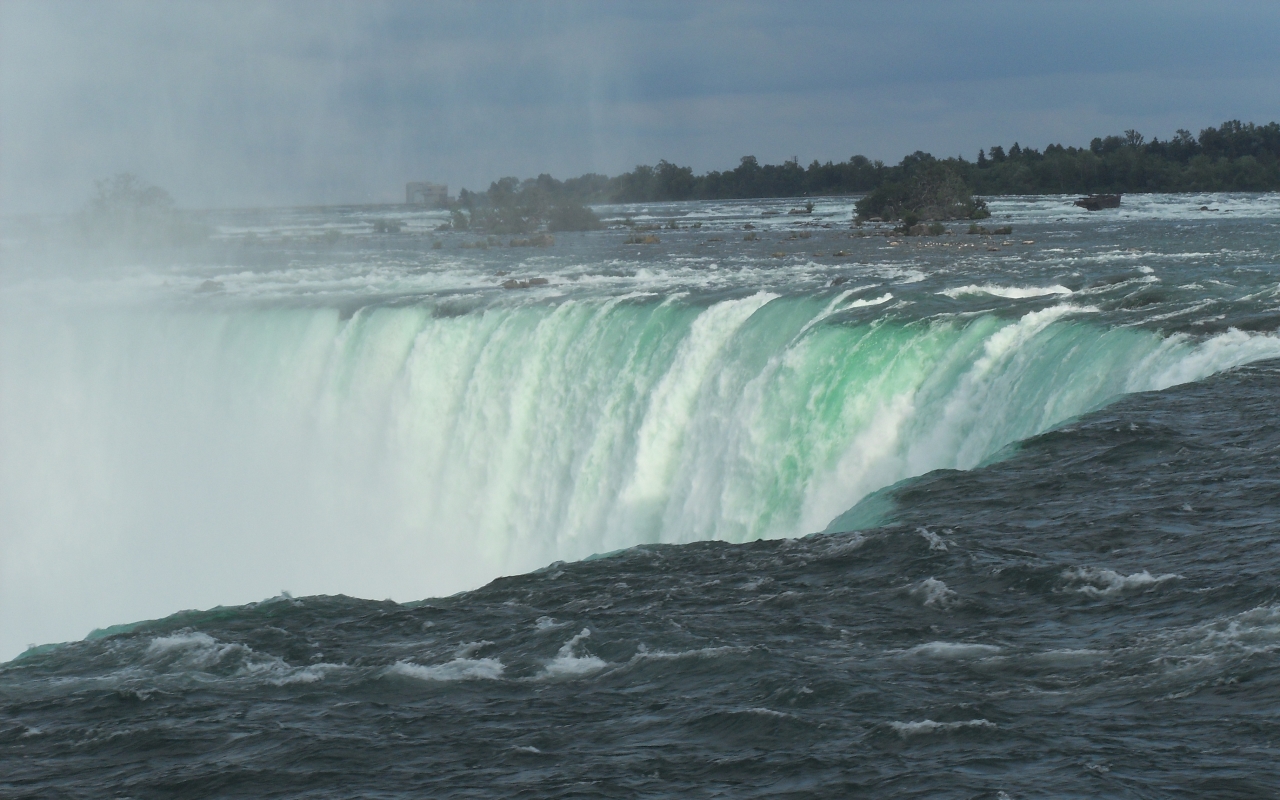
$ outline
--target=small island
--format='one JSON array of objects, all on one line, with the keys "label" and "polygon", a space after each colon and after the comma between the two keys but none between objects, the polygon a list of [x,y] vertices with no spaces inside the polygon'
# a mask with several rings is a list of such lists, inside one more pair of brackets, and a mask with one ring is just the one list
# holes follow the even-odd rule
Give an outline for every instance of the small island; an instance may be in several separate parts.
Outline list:
[{"label": "small island", "polygon": [[544,228],[552,232],[599,230],[603,225],[593,211],[567,191],[563,183],[544,173],[536,179],[521,181],[511,176],[492,183],[485,193],[477,193],[462,189],[456,202],[450,205],[450,221],[444,226],[448,229],[498,235],[528,234]]},{"label": "small island", "polygon": [[987,218],[991,215],[984,200],[974,198],[972,190],[954,168],[923,153],[918,153],[908,157],[911,161],[902,180],[882,185],[858,201],[855,210],[857,221],[901,221],[900,231],[907,235],[937,234],[942,232],[941,222],[955,220],[974,220]]}]

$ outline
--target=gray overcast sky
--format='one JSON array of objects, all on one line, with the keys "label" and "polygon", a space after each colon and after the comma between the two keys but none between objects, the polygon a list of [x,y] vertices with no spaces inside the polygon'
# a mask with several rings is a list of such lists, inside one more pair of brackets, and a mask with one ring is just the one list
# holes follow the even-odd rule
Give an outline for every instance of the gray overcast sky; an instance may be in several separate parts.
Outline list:
[{"label": "gray overcast sky", "polygon": [[129,170],[165,187],[185,206],[399,201],[405,180],[428,179],[481,190],[501,175],[616,173],[663,158],[704,170],[731,168],[746,153],[768,162],[846,159],[856,153],[893,162],[917,149],[972,158],[990,144],[1086,144],[1091,137],[1133,128],[1161,138],[1234,118],[1261,123],[1280,118],[1280,2],[1070,2],[692,2],[79,2],[0,0],[0,212],[72,209],[85,201],[94,178]]}]

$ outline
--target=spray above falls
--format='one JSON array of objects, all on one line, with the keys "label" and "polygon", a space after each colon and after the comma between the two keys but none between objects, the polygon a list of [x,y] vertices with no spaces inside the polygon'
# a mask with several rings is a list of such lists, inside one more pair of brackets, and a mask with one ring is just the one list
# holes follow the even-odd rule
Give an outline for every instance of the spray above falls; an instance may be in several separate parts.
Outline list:
[{"label": "spray above falls", "polygon": [[[1280,340],[1267,332],[1187,325],[1237,301],[1225,296],[1211,309],[1201,291],[1171,292],[1133,312],[1131,297],[1148,297],[1186,255],[1153,253],[1109,281],[1089,279],[1087,270],[1117,270],[1106,242],[1075,250],[1021,246],[1026,258],[994,270],[994,255],[897,250],[872,240],[858,263],[798,257],[761,263],[752,242],[723,243],[712,260],[699,251],[717,231],[716,216],[759,212],[689,203],[706,223],[626,262],[609,257],[609,231],[563,239],[546,253],[441,249],[405,250],[412,237],[384,236],[269,268],[127,268],[89,280],[8,283],[0,344],[0,528],[4,529],[3,606],[14,652],[35,639],[73,638],[96,626],[291,592],[411,600],[473,588],[496,577],[641,544],[793,537],[823,530],[871,492],[934,469],[972,469],[1015,443],[1132,392],[1160,389],[1280,353]],[[529,289],[501,290],[510,272],[550,279]],[[1184,330],[1130,322],[1171,313]]]}]

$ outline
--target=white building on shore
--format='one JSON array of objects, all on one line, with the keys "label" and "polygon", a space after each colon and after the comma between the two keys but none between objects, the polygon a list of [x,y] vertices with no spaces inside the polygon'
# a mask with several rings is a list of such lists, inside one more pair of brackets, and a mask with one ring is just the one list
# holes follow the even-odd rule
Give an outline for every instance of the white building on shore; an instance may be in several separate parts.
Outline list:
[{"label": "white building on shore", "polygon": [[448,185],[426,182],[408,182],[406,186],[406,204],[438,208],[448,206]]}]

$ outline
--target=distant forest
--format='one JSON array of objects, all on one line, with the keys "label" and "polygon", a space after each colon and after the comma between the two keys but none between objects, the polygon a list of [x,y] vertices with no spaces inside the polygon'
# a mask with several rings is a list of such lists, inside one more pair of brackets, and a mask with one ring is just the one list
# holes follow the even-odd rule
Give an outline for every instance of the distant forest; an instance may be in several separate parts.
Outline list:
[{"label": "distant forest", "polygon": [[[794,159],[780,165],[760,164],[754,156],[743,157],[736,169],[695,175],[693,169],[664,161],[612,177],[592,173],[560,182],[547,174],[521,182],[505,178],[506,188],[575,203],[639,202],[696,199],[827,196],[868,193],[884,185],[902,182],[922,166],[936,162],[955,172],[979,195],[1075,193],[1111,193],[1280,190],[1280,123],[1261,125],[1230,121],[1201,131],[1198,137],[1183,129],[1164,141],[1130,130],[1121,135],[1093,139],[1087,149],[1051,144],[1041,151],[1015,143],[1008,148],[998,145],[979,151],[974,162],[960,157],[940,159],[918,150],[893,166],[858,155],[840,163],[814,161],[804,168]],[[487,197],[462,190],[459,205],[486,204]]]}]

